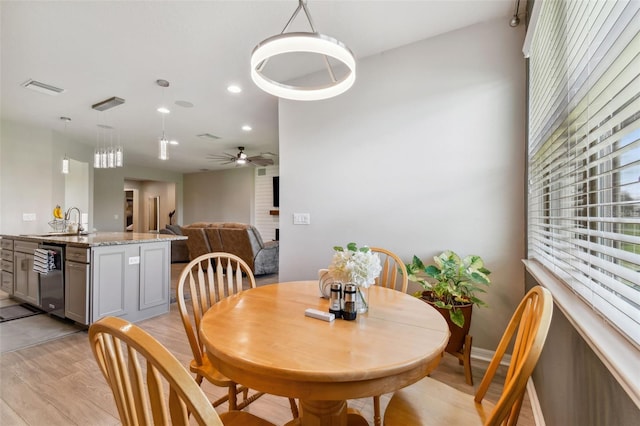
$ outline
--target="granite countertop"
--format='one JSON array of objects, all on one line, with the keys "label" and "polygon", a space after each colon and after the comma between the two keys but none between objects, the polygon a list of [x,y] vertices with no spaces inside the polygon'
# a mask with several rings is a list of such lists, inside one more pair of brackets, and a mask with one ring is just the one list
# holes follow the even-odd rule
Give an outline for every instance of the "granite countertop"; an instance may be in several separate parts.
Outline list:
[{"label": "granite countertop", "polygon": [[2,234],[0,236],[17,240],[31,241],[41,243],[51,243],[64,244],[69,246],[84,247],[91,247],[128,244],[150,243],[163,241],[182,240],[188,239],[186,236],[166,234],[152,233],[114,232],[97,232],[84,235],[55,234],[23,235],[14,235]]}]

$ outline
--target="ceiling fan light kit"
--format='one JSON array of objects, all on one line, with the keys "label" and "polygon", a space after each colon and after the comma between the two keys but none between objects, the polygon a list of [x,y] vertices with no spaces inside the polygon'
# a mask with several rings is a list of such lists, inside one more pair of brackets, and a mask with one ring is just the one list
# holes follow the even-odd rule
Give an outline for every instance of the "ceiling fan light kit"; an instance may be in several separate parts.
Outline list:
[{"label": "ceiling fan light kit", "polygon": [[[323,100],[342,94],[354,84],[356,75],[356,65],[353,53],[342,43],[336,39],[317,32],[314,25],[304,0],[299,0],[298,6],[284,28],[281,34],[267,38],[254,48],[251,58],[251,77],[255,84],[264,91],[273,95],[286,99],[304,101]],[[318,86],[298,86],[288,85],[274,80],[264,75],[262,71],[268,60],[275,56],[287,53],[302,53],[317,53],[324,56],[327,69],[331,79],[329,84]],[[313,32],[285,32],[300,10],[304,11]],[[346,66],[348,70],[344,77],[338,80],[335,76],[329,61],[329,57],[336,59]]]}]

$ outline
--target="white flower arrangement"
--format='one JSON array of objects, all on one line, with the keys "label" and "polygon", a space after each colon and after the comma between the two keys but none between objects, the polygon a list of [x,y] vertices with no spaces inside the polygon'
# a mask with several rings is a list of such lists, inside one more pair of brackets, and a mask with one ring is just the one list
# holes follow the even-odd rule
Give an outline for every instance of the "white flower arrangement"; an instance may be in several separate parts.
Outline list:
[{"label": "white flower arrangement", "polygon": [[365,246],[358,248],[354,242],[347,244],[346,249],[339,246],[334,247],[334,254],[331,263],[328,268],[330,273],[334,280],[346,283],[353,283],[359,286],[366,288],[375,283],[375,280],[379,275],[381,271],[381,263],[378,254],[371,251],[369,247]]}]

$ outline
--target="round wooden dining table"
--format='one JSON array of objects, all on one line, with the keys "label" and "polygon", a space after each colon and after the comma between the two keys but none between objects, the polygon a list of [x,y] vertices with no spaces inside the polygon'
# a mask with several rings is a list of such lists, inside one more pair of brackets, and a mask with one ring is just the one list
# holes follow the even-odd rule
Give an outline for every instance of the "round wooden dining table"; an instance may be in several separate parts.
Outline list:
[{"label": "round wooden dining table", "polygon": [[321,298],[317,280],[273,284],[243,291],[216,303],[205,314],[200,325],[200,336],[212,363],[231,380],[259,391],[299,399],[302,416],[289,424],[345,426],[349,424],[363,424],[361,419],[347,411],[347,400],[378,395],[395,391],[421,379],[437,366],[449,337],[448,327],[442,316],[433,308],[421,300],[401,292],[377,286],[369,287],[369,310],[352,321],[339,319],[329,322],[305,316],[305,309],[312,308],[328,312],[328,300]]}]

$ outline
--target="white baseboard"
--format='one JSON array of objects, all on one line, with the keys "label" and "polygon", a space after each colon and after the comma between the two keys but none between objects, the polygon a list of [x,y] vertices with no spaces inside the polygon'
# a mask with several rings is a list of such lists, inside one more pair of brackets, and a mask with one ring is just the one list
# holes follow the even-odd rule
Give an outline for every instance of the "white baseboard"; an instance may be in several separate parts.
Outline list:
[{"label": "white baseboard", "polygon": [[[528,393],[534,420],[536,426],[546,426],[541,407],[534,384],[531,378],[529,378],[527,384],[527,393]],[[479,348],[472,347],[471,356],[472,359],[481,360],[481,361],[490,362],[494,355],[495,351]],[[505,354],[501,362],[501,365],[508,366],[510,362],[510,354]]]},{"label": "white baseboard", "polygon": [[535,387],[533,381],[530,376],[527,383],[527,390],[529,398],[531,404],[532,412],[534,420],[536,426],[546,426],[542,411]]},{"label": "white baseboard", "polygon": [[[480,348],[472,347],[471,354],[471,358],[487,362],[491,361],[495,353],[495,351]],[[510,361],[510,354],[505,354],[502,360],[501,365],[509,366]]]}]

